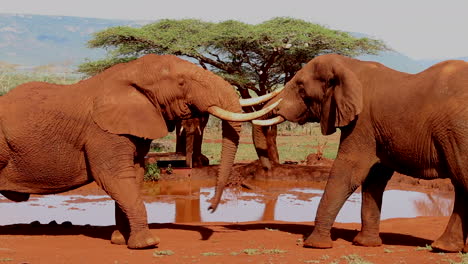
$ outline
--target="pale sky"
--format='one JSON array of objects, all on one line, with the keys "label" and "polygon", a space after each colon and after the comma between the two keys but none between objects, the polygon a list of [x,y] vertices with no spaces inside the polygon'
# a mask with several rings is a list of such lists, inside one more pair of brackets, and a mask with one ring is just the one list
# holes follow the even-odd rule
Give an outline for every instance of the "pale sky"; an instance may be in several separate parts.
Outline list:
[{"label": "pale sky", "polygon": [[196,18],[214,22],[232,19],[254,24],[274,17],[283,16],[299,18],[335,29],[368,34],[375,38],[382,40],[393,49],[415,59],[444,59],[457,57],[468,56],[468,0],[309,0],[231,0],[227,1],[219,0],[130,0],[124,1],[118,0],[0,0],[0,13],[14,13],[56,15],[102,18],[112,18],[136,20],[156,20],[166,18],[178,19],[183,18]]}]

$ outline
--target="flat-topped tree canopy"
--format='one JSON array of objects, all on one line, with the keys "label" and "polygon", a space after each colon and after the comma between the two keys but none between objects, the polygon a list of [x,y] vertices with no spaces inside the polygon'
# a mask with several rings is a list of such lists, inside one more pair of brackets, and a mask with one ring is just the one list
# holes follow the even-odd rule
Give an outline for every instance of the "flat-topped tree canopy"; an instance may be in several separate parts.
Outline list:
[{"label": "flat-topped tree canopy", "polygon": [[[88,62],[80,65],[79,71],[91,75],[101,71],[119,62],[128,61],[149,53],[177,55],[197,63],[204,68],[212,71],[221,76],[235,87],[242,98],[247,99],[252,97],[264,95],[282,86],[293,77],[302,66],[316,56],[329,53],[336,53],[349,56],[355,56],[363,54],[374,54],[387,49],[383,42],[374,39],[354,37],[349,33],[337,30],[333,30],[320,25],[297,19],[285,17],[279,17],[254,25],[232,20],[216,23],[203,21],[195,19],[184,19],[180,20],[164,19],[138,28],[130,27],[115,27],[96,33],[93,39],[88,42],[90,48],[104,48],[108,50],[108,58],[101,60]],[[275,134],[268,134],[268,156],[274,161],[278,160]],[[245,112],[253,111],[252,107],[244,107]]]},{"label": "flat-topped tree canopy", "polygon": [[117,63],[129,61],[148,53],[163,54],[172,54],[184,57],[220,75],[237,88],[243,98],[249,98],[252,94],[263,95],[283,85],[307,62],[316,56],[328,53],[336,53],[349,56],[355,56],[363,54],[375,54],[381,50],[387,49],[381,41],[368,38],[357,38],[348,33],[342,31],[329,29],[323,26],[302,20],[285,17],[279,17],[254,25],[232,20],[216,23],[203,21],[195,19],[184,19],[180,20],[164,19],[138,28],[126,26],[113,27],[96,33],[87,45],[92,48],[104,48],[108,50],[108,57],[102,60],[89,61],[79,66],[79,71],[91,75],[95,74]]}]

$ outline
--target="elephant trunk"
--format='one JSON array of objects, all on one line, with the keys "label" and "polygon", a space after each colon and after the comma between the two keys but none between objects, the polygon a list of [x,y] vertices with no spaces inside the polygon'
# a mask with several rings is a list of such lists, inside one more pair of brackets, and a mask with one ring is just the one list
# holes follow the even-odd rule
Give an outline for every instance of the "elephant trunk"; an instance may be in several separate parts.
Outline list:
[{"label": "elephant trunk", "polygon": [[[239,142],[239,139],[241,131],[242,123],[223,120],[222,123],[222,144],[221,161],[217,177],[215,190],[215,194],[209,209],[213,212],[217,209],[223,193],[223,191],[227,183],[232,170],[232,166],[233,166]],[[236,97],[237,102],[223,107],[224,108],[234,112],[240,112],[240,105]]]}]

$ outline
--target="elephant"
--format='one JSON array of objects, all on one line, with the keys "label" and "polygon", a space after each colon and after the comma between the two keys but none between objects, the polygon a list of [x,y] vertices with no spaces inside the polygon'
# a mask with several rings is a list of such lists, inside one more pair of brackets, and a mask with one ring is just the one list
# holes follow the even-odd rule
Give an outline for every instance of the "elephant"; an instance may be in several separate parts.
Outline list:
[{"label": "elephant", "polygon": [[379,234],[380,216],[383,193],[388,181],[395,172],[423,179],[450,178],[455,190],[454,208],[444,233],[432,243],[432,248],[449,252],[468,251],[466,241],[468,229],[468,212],[465,208],[468,194],[468,62],[452,60],[441,62],[417,74],[410,74],[392,70],[377,62],[363,61],[336,54],[328,54],[315,57],[310,61],[286,84],[283,92],[269,103],[282,99],[281,103],[271,112],[276,116],[266,120],[253,120],[256,125],[271,125],[287,120],[301,124],[308,122],[320,123],[322,134],[327,135],[334,133],[338,127],[341,132],[339,149],[316,214],[315,227],[304,243],[306,247],[323,248],[332,248],[330,231],[338,213],[346,200],[358,187],[362,185],[361,229],[352,242],[357,245],[368,246],[378,246],[383,244]]},{"label": "elephant", "polygon": [[208,122],[209,118],[209,114],[202,114],[201,116],[183,120],[176,122],[176,152],[184,154],[186,158],[186,166],[191,168],[205,166],[209,165],[209,160],[206,156],[201,153],[201,149],[203,137],[204,130]]},{"label": "elephant", "polygon": [[[201,149],[204,131],[209,119],[209,115],[206,114],[199,117],[181,120],[176,123],[176,152],[185,155],[186,159],[186,166],[191,168],[194,167],[200,167],[209,165],[209,159],[201,153]],[[252,126],[252,134],[254,146],[262,166],[266,169],[271,169],[271,162],[275,163],[279,163],[279,157],[276,147],[276,126],[267,129],[260,126]],[[247,108],[266,101],[270,98],[272,98],[279,94],[284,88],[280,88],[268,94],[259,97],[246,99],[240,99],[240,104],[250,110],[253,108]],[[264,130],[270,136],[264,139],[263,134]],[[275,146],[274,149],[270,146]]]},{"label": "elephant", "polygon": [[26,201],[30,194],[49,194],[63,192],[95,181],[115,202],[116,228],[111,237],[111,242],[115,244],[125,244],[131,249],[154,247],[160,239],[152,235],[148,227],[146,210],[140,194],[144,171],[144,158],[149,150],[152,139],[163,137],[174,128],[175,121],[210,113],[222,119],[222,149],[220,166],[213,200],[209,209],[213,211],[217,208],[233,164],[241,129],[241,122],[263,115],[269,111],[259,111],[255,113],[241,113],[241,101],[231,85],[219,76],[192,63],[171,55],[161,55],[149,54],[129,62],[115,65],[92,77],[70,85],[58,85],[41,82],[27,83],[19,86],[0,98],[0,193],[13,201]]}]

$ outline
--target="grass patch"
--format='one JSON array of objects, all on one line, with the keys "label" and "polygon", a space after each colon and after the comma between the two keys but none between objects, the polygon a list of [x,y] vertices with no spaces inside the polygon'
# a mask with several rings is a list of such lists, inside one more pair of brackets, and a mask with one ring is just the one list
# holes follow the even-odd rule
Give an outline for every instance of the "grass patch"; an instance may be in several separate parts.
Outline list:
[{"label": "grass patch", "polygon": [[175,253],[171,250],[167,250],[157,251],[157,250],[153,252],[153,256],[157,257],[162,256],[170,256],[174,254]]},{"label": "grass patch", "polygon": [[0,258],[0,262],[9,262],[14,260],[11,258]]},{"label": "grass patch", "polygon": [[203,256],[219,256],[223,255],[222,253],[210,252],[205,252],[200,254]]},{"label": "grass patch", "polygon": [[[261,250],[257,249],[244,249],[241,253],[243,253],[250,256],[252,255],[271,254],[282,254],[287,252],[287,250],[277,249],[265,249]],[[231,252],[230,254],[234,256],[240,254],[236,252]]]},{"label": "grass patch", "polygon": [[287,252],[287,250],[277,249],[266,249],[261,252],[264,254],[282,254]]},{"label": "grass patch", "polygon": [[393,253],[393,250],[386,248],[384,248],[384,253]]},{"label": "grass patch", "polygon": [[0,96],[5,94],[14,88],[24,83],[35,81],[46,82],[58,84],[71,84],[77,82],[82,79],[70,74],[58,74],[42,72],[26,72],[28,73],[0,70]]},{"label": "grass patch", "polygon": [[360,256],[356,254],[352,254],[350,255],[341,257],[346,260],[348,264],[371,264],[373,263],[365,260]]},{"label": "grass patch", "polygon": [[[326,141],[326,146],[323,151],[323,156],[332,159],[336,158],[339,142],[339,132],[329,136],[324,136],[320,135],[319,128],[313,128],[317,133],[311,135],[295,133],[291,134],[279,134],[277,138],[277,143],[280,160],[281,163],[288,161],[295,161],[299,162],[305,160],[308,155],[317,151],[316,146],[323,145]],[[257,160],[258,157],[253,144],[252,135],[246,131],[244,131],[241,136],[240,142],[236,156],[235,162]],[[217,140],[221,139],[220,133],[209,132],[204,135],[204,141],[202,145],[202,153],[210,159],[210,164],[219,164],[220,160],[221,147],[221,143],[206,142],[206,139],[211,140]]]},{"label": "grass patch", "polygon": [[460,261],[461,262],[457,262],[452,260],[444,260],[446,261],[450,264],[468,264],[468,254],[466,253],[459,253]]},{"label": "grass patch", "polygon": [[259,255],[260,253],[261,252],[257,249],[244,249],[242,252],[245,254],[250,255],[248,256],[253,255]]},{"label": "grass patch", "polygon": [[429,245],[424,246],[426,247],[421,247],[419,246],[415,249],[418,251],[419,251],[423,250],[432,251],[432,247]]}]

